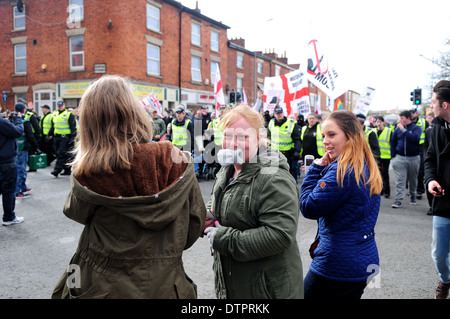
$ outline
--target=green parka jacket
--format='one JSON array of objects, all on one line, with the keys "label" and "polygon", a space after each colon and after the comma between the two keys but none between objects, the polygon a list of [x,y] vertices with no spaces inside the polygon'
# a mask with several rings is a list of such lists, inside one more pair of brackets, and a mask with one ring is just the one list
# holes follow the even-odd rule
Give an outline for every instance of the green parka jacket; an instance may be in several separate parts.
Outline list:
[{"label": "green parka jacket", "polygon": [[260,299],[269,298],[303,298],[303,277],[302,264],[296,237],[299,214],[299,195],[296,183],[290,173],[286,158],[277,152],[265,149],[257,157],[257,163],[247,163],[234,180],[227,185],[233,167],[222,168],[217,175],[211,198],[207,205],[221,225],[214,237],[213,243],[216,292],[218,298],[241,299],[256,298]]},{"label": "green parka jacket", "polygon": [[[132,163],[132,170],[118,174],[114,180],[118,188],[125,192],[124,187],[133,188],[133,182],[143,187],[153,180],[152,187],[159,181],[159,192],[151,196],[111,197],[101,195],[88,189],[71,175],[71,190],[64,207],[64,214],[85,226],[80,238],[77,250],[53,292],[52,298],[196,298],[196,287],[185,273],[182,261],[182,252],[193,244],[203,232],[206,210],[199,186],[195,176],[192,161],[181,168],[170,162],[173,146],[168,142],[146,144],[135,156],[139,158]],[[166,167],[159,166],[154,163],[166,163]],[[178,175],[173,175],[173,171],[178,171]],[[172,181],[170,185],[163,183]]]}]

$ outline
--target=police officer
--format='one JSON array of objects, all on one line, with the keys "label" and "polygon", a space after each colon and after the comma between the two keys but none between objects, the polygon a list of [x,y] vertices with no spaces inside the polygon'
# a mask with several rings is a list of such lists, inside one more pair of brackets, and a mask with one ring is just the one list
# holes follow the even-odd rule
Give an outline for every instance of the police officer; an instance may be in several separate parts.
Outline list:
[{"label": "police officer", "polygon": [[48,133],[49,139],[53,139],[54,150],[56,157],[56,162],[55,167],[51,174],[58,178],[58,174],[65,175],[70,175],[71,171],[68,162],[71,156],[69,152],[72,150],[77,130],[76,120],[74,114],[66,110],[65,104],[62,100],[57,103],[58,111],[53,114],[52,125]]},{"label": "police officer", "polygon": [[[32,130],[32,134],[34,135],[34,139],[39,142],[40,141],[41,129],[39,125],[39,122],[36,116],[33,111],[34,111],[33,101],[28,103],[28,108],[25,109],[24,116],[24,120],[30,122]],[[32,172],[36,172],[36,170],[31,168],[27,171]],[[21,104],[25,105],[22,103],[21,103]]]},{"label": "police officer", "polygon": [[216,154],[222,149],[223,129],[220,123],[226,109],[226,105],[220,105],[219,109],[216,112],[214,119],[209,122],[208,127],[208,132],[212,132],[213,139],[213,143],[208,144],[206,148],[206,162],[210,164],[211,172],[211,176],[215,176],[216,173],[220,170],[221,166],[217,161]]},{"label": "police officer", "polygon": [[302,148],[301,155],[303,158],[307,155],[313,155],[315,159],[322,157],[325,153],[321,128],[321,124],[318,120],[318,117],[312,113],[307,116],[307,125],[304,125],[301,129],[301,134]]},{"label": "police officer", "polygon": [[368,142],[373,155],[377,162],[378,164],[380,160],[380,148],[377,135],[373,130],[374,129],[367,126],[365,126],[366,115],[359,113],[361,114],[356,114],[356,116],[360,122],[367,139]]},{"label": "police officer", "polygon": [[186,118],[186,112],[183,107],[179,106],[176,110],[176,118],[172,120],[170,130],[170,134],[169,138],[172,142],[173,145],[185,151],[192,152],[194,147],[194,127],[192,121],[188,118]]},{"label": "police officer", "polygon": [[383,181],[383,189],[381,195],[384,195],[385,199],[390,197],[389,167],[391,158],[391,153],[390,142],[393,130],[389,124],[386,125],[383,116],[377,116],[376,123],[377,129],[376,131],[378,139],[380,150],[380,156],[379,165],[380,171]]},{"label": "police officer", "polygon": [[48,134],[51,128],[53,115],[49,106],[44,104],[42,107],[43,116],[40,118],[39,123],[41,130],[40,148],[47,156],[47,165],[48,167],[55,158],[53,147],[53,140],[49,139]]},{"label": "police officer", "polygon": [[426,150],[424,145],[425,139],[425,130],[429,127],[429,123],[424,119],[419,117],[418,110],[417,112],[417,108],[411,109],[411,121],[421,128],[422,132],[420,136],[419,144],[420,148],[420,166],[419,166],[416,196],[417,199],[421,199],[425,191],[424,180],[424,157]]},{"label": "police officer", "polygon": [[297,182],[297,173],[293,164],[294,160],[298,162],[300,158],[301,144],[300,131],[296,122],[292,119],[284,117],[283,108],[276,106],[274,110],[274,118],[269,121],[268,127],[269,135],[271,142],[271,148],[279,151],[284,154],[287,159],[290,166],[290,173]]}]

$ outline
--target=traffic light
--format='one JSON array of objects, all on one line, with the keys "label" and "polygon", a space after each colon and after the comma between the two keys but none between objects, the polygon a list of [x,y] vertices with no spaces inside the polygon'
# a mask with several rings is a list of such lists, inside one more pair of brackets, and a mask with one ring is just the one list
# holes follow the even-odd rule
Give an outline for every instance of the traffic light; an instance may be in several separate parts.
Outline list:
[{"label": "traffic light", "polygon": [[421,104],[422,90],[420,89],[415,89],[413,90],[415,91],[411,92],[411,96],[410,100],[412,101],[414,105],[419,105]]},{"label": "traffic light", "polygon": [[229,103],[233,103],[233,105],[236,101],[236,93],[237,92],[233,91],[231,93],[230,91],[229,102]]},{"label": "traffic light", "polygon": [[241,99],[241,94],[237,91],[231,91],[229,97],[229,102],[230,104],[234,104],[240,101]]}]

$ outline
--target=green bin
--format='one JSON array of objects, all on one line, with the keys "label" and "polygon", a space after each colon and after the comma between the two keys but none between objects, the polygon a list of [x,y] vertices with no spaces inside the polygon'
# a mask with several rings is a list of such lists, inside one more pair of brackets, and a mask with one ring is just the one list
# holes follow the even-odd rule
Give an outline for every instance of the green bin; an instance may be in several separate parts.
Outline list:
[{"label": "green bin", "polygon": [[43,154],[37,155],[30,155],[29,158],[29,166],[31,170],[41,169],[42,168],[46,168],[47,166],[47,156],[44,152]]}]

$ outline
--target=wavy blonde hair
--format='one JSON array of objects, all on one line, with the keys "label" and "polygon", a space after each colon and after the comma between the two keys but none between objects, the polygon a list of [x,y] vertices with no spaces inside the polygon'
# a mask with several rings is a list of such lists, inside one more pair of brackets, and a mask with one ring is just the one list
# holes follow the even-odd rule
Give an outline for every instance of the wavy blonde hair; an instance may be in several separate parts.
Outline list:
[{"label": "wavy blonde hair", "polygon": [[74,151],[75,158],[72,164],[74,175],[83,175],[87,176],[97,173],[112,173],[117,169],[130,169],[133,156],[133,145],[150,142],[152,135],[152,125],[146,112],[137,98],[133,95],[130,82],[121,76],[113,75],[105,75],[92,84],[83,95],[79,107],[79,129],[76,147]]},{"label": "wavy blonde hair", "polygon": [[[350,169],[354,170],[356,182],[359,184],[361,177],[365,185],[370,184],[370,195],[376,194],[380,194],[382,190],[382,180],[377,163],[370,148],[363,130],[359,121],[353,113],[348,111],[335,111],[330,114],[326,120],[333,120],[346,135],[348,139],[343,148],[338,158],[337,180],[339,185],[342,186],[346,172]],[[369,177],[365,176],[364,171],[364,162],[368,166],[369,172]]]}]

